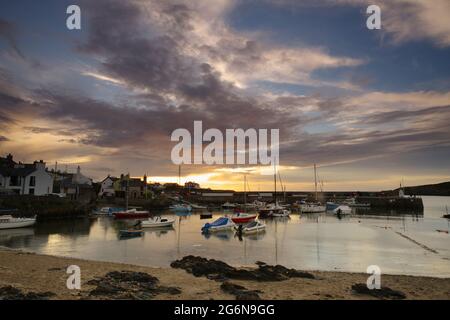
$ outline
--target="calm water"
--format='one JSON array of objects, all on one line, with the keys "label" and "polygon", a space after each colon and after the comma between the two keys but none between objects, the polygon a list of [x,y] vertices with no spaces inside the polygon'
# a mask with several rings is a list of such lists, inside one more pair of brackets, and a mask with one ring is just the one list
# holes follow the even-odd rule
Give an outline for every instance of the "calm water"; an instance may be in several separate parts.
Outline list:
[{"label": "calm water", "polygon": [[[267,228],[264,234],[239,238],[232,232],[224,232],[205,236],[200,233],[201,226],[212,219],[200,219],[200,215],[195,213],[189,216],[177,216],[167,212],[163,213],[177,218],[173,229],[159,230],[147,229],[143,237],[123,240],[118,239],[118,230],[133,222],[119,221],[106,217],[65,221],[52,221],[39,223],[32,229],[0,230],[0,246],[25,249],[33,252],[55,255],[154,266],[167,266],[174,260],[190,254],[223,260],[234,265],[251,265],[257,260],[308,270],[333,270],[359,272],[365,272],[368,265],[379,265],[383,273],[450,277],[450,235],[436,230],[449,230],[450,224],[448,220],[440,217],[445,213],[446,204],[450,210],[450,197],[423,197],[425,208],[424,215],[395,215],[395,212],[375,212],[365,209],[358,210],[354,216],[338,220],[335,216],[327,214],[303,215],[293,214],[290,219],[266,220]],[[214,220],[224,212],[214,212]]]}]

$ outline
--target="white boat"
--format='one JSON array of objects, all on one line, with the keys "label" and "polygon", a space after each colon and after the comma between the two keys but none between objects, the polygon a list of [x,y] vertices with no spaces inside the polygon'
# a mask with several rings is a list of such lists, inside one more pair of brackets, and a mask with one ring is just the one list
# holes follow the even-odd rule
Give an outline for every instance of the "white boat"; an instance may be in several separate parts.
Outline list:
[{"label": "white boat", "polygon": [[277,204],[270,204],[265,207],[266,208],[261,209],[258,211],[260,219],[261,218],[267,218],[281,216],[285,216],[284,214],[285,209],[281,206]]},{"label": "white boat", "polygon": [[345,205],[340,205],[340,206],[336,208],[332,211],[333,213],[339,215],[337,214],[344,215],[348,215],[352,213],[352,209],[349,206]]},{"label": "white boat", "polygon": [[19,228],[28,227],[34,225],[36,221],[36,216],[32,218],[14,218],[13,216],[9,215],[3,215],[1,216],[0,217],[0,229],[8,229]]},{"label": "white boat", "polygon": [[124,209],[123,208],[109,207],[103,207],[98,210],[93,211],[93,214],[98,215],[107,215],[111,216],[116,212],[124,211]]},{"label": "white boat", "polygon": [[272,217],[288,217],[291,213],[291,211],[287,209],[282,209],[282,210],[274,212],[273,214],[272,212]]},{"label": "white boat", "polygon": [[327,207],[318,203],[306,203],[300,205],[300,209],[302,213],[318,213],[325,212]]},{"label": "white boat", "polygon": [[173,226],[175,219],[171,218],[164,218],[157,216],[158,217],[149,218],[148,220],[144,220],[141,222],[141,226],[144,228],[149,228],[168,227]]},{"label": "white boat", "polygon": [[252,234],[265,232],[266,225],[263,223],[259,221],[253,221],[248,224],[242,227],[242,234]]},{"label": "white boat", "polygon": [[350,198],[343,201],[343,204],[348,206],[351,207],[360,207],[364,208],[365,207],[369,207],[371,206],[370,203],[362,203],[356,202],[356,199],[354,198]]},{"label": "white boat", "polygon": [[205,206],[203,206],[196,204],[191,203],[190,206],[191,206],[193,210],[205,210],[208,208]]},{"label": "white boat", "polygon": [[224,209],[233,209],[237,207],[237,205],[233,203],[227,202],[226,202],[220,206]]},{"label": "white boat", "polygon": [[205,233],[209,232],[213,232],[227,230],[234,228],[235,224],[229,217],[220,217],[215,221],[211,223],[207,223],[203,226],[201,230]]}]

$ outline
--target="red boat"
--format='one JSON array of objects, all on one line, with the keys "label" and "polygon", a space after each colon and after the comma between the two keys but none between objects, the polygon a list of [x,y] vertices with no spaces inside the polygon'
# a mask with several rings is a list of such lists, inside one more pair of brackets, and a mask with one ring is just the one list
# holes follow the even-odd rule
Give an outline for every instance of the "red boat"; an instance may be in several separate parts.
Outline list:
[{"label": "red boat", "polygon": [[236,212],[231,218],[231,220],[235,223],[247,223],[252,221],[256,218],[256,214],[249,214],[240,212]]},{"label": "red boat", "polygon": [[150,216],[150,212],[148,211],[139,211],[135,209],[129,209],[131,210],[122,211],[114,213],[114,217],[117,219],[133,219],[146,218]]}]

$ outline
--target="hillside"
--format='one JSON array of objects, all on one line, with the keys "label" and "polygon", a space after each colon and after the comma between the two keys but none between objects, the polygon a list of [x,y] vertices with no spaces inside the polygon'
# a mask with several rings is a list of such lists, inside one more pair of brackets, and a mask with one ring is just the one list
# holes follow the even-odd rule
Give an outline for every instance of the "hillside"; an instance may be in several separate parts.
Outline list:
[{"label": "hillside", "polygon": [[[405,187],[405,194],[410,195],[424,195],[445,196],[450,196],[450,181],[448,182],[444,182],[442,183],[425,185],[417,186]],[[395,190],[398,191],[398,189]]]}]

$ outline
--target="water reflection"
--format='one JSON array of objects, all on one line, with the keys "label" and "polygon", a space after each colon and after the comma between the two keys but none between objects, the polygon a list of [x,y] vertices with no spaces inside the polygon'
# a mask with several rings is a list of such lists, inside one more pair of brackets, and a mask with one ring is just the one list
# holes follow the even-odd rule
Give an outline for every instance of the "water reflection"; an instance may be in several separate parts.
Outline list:
[{"label": "water reflection", "polygon": [[[427,209],[425,215],[405,214],[400,215],[389,212],[381,216],[370,210],[357,210],[353,216],[345,216],[340,220],[333,215],[321,213],[299,215],[294,214],[286,218],[265,219],[266,232],[248,235],[239,235],[234,230],[224,231],[203,235],[200,230],[205,223],[216,219],[226,213],[215,210],[211,218],[204,219],[198,214],[163,212],[157,214],[175,218],[175,225],[169,228],[145,229],[142,237],[119,240],[119,230],[128,228],[137,221],[116,220],[106,217],[99,218],[40,222],[32,229],[0,230],[0,245],[15,248],[24,248],[41,253],[90,259],[156,266],[167,266],[174,260],[190,254],[222,260],[234,265],[249,265],[259,261],[303,269],[338,270],[365,272],[368,265],[378,264],[385,273],[403,273],[421,275],[450,275],[450,241],[449,234],[436,232],[436,230],[450,230],[450,220],[439,218],[436,210],[429,218]],[[398,235],[397,231],[435,250],[439,253],[431,255],[418,245]]]}]

